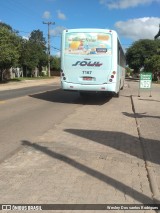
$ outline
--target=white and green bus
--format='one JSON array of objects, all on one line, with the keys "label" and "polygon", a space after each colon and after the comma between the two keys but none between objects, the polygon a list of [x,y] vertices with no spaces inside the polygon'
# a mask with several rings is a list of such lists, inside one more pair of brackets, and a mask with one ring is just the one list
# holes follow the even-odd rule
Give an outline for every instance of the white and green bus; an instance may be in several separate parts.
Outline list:
[{"label": "white and green bus", "polygon": [[125,58],[123,50],[116,32],[112,30],[102,29],[69,29],[62,32],[61,60],[61,85],[63,90],[78,91],[82,94],[86,92],[113,92],[118,98],[120,89],[123,89],[125,77]]}]

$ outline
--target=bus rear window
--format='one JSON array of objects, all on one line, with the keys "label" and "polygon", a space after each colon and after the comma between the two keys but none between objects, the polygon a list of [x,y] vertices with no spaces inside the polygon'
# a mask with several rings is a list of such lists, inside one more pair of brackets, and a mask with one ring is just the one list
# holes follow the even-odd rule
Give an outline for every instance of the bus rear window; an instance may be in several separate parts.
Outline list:
[{"label": "bus rear window", "polygon": [[97,54],[98,55],[111,55],[111,34],[103,33],[66,33],[65,48],[65,54],[85,55]]}]

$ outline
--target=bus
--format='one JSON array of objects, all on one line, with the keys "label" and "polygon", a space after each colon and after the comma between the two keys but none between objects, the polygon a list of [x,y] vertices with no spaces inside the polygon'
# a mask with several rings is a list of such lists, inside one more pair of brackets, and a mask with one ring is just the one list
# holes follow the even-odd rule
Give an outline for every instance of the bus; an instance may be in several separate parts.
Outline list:
[{"label": "bus", "polygon": [[63,90],[72,91],[78,91],[82,96],[88,92],[98,92],[113,93],[117,97],[119,97],[119,93],[121,89],[123,89],[125,78],[125,55],[116,31],[107,29],[67,29],[62,31],[61,52],[61,86]]}]

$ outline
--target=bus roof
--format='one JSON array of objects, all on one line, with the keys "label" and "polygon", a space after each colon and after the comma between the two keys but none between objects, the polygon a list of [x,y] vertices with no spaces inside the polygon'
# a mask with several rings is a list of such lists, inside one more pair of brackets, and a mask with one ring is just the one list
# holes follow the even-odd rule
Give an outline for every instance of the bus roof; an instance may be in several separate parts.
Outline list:
[{"label": "bus roof", "polygon": [[64,32],[101,32],[112,33],[116,33],[117,35],[117,32],[111,29],[107,29],[93,28],[78,28],[76,29],[65,29]]}]

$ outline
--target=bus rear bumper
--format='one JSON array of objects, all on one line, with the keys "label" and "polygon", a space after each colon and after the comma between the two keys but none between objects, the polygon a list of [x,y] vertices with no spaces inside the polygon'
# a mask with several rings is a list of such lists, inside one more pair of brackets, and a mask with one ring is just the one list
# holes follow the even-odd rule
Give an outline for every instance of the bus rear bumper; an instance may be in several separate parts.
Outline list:
[{"label": "bus rear bumper", "polygon": [[116,83],[110,83],[93,85],[85,84],[87,85],[83,84],[84,85],[80,84],[76,84],[65,82],[61,82],[61,86],[63,90],[80,91],[84,91],[89,92],[87,91],[103,92],[113,92],[117,93],[119,91],[116,91]]}]

